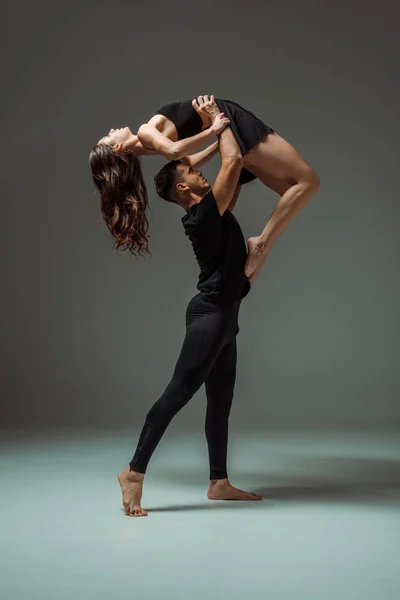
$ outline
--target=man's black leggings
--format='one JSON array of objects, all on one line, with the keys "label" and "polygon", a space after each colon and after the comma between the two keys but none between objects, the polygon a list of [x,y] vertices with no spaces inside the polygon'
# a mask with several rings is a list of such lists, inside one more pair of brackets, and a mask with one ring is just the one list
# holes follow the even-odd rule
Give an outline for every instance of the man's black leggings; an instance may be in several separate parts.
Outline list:
[{"label": "man's black leggings", "polygon": [[148,413],[139,440],[135,454],[130,464],[132,470],[144,473],[152,455],[173,417],[181,410],[205,382],[207,405],[205,431],[208,447],[210,467],[210,479],[221,479],[227,477],[227,461],[228,421],[233,397],[236,375],[237,350],[236,337],[239,330],[238,317],[241,300],[217,305],[203,299],[198,294],[189,302],[186,313],[186,332],[182,348],[171,380],[164,392]]}]

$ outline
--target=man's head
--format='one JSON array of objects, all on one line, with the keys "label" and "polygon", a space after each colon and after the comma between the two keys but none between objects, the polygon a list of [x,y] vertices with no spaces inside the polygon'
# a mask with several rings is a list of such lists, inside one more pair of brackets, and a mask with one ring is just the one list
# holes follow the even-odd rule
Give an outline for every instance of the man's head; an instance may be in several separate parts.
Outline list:
[{"label": "man's head", "polygon": [[157,192],[160,197],[170,202],[174,202],[186,209],[198,198],[203,198],[210,188],[210,184],[202,175],[201,171],[194,169],[187,162],[179,161],[171,161],[164,166],[157,174],[154,178]]}]

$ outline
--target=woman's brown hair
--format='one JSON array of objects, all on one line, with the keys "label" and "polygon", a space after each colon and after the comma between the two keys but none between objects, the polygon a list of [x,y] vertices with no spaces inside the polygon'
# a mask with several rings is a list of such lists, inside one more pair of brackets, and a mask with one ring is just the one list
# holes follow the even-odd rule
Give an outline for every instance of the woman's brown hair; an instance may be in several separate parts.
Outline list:
[{"label": "woman's brown hair", "polygon": [[118,152],[105,143],[99,143],[92,149],[89,159],[93,180],[100,194],[100,207],[101,213],[114,240],[114,248],[128,251],[137,257],[150,253],[148,249],[148,229],[149,225],[147,217],[148,197],[140,162],[133,149],[128,149]]}]

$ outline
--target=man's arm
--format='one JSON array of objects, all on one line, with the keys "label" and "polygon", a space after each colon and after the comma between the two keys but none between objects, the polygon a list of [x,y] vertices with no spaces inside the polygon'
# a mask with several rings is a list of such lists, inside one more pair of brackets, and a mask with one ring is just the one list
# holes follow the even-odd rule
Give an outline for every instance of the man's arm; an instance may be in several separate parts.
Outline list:
[{"label": "man's arm", "polygon": [[[221,215],[229,208],[234,199],[234,195],[238,182],[241,170],[243,166],[243,158],[240,149],[232,132],[230,127],[226,127],[219,136],[219,145],[222,163],[220,170],[212,187],[212,191]],[[238,200],[236,195],[235,203]]]},{"label": "man's arm", "polygon": [[229,203],[228,210],[233,211],[234,208],[237,202],[239,195],[241,191],[242,186],[240,185],[237,186],[230,204]]}]

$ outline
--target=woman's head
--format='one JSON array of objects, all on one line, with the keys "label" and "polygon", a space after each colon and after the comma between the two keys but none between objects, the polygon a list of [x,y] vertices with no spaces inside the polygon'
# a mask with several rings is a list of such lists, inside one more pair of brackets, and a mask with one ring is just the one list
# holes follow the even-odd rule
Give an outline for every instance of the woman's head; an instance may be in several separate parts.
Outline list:
[{"label": "woman's head", "polygon": [[133,147],[137,144],[138,140],[137,135],[132,133],[129,127],[123,127],[125,128],[110,129],[109,133],[105,136],[99,140],[98,144],[106,144],[114,149],[114,150],[119,152],[128,148],[129,147]]},{"label": "woman's head", "polygon": [[128,250],[136,256],[143,256],[146,252],[150,254],[148,248],[148,222],[146,212],[148,204],[148,198],[141,168],[140,160],[136,154],[133,147],[129,145],[129,140],[132,135],[128,127],[117,130],[111,130],[107,137],[102,138],[92,150],[89,159],[93,180],[100,194],[101,212],[107,226],[115,241],[114,247],[117,249]]}]

